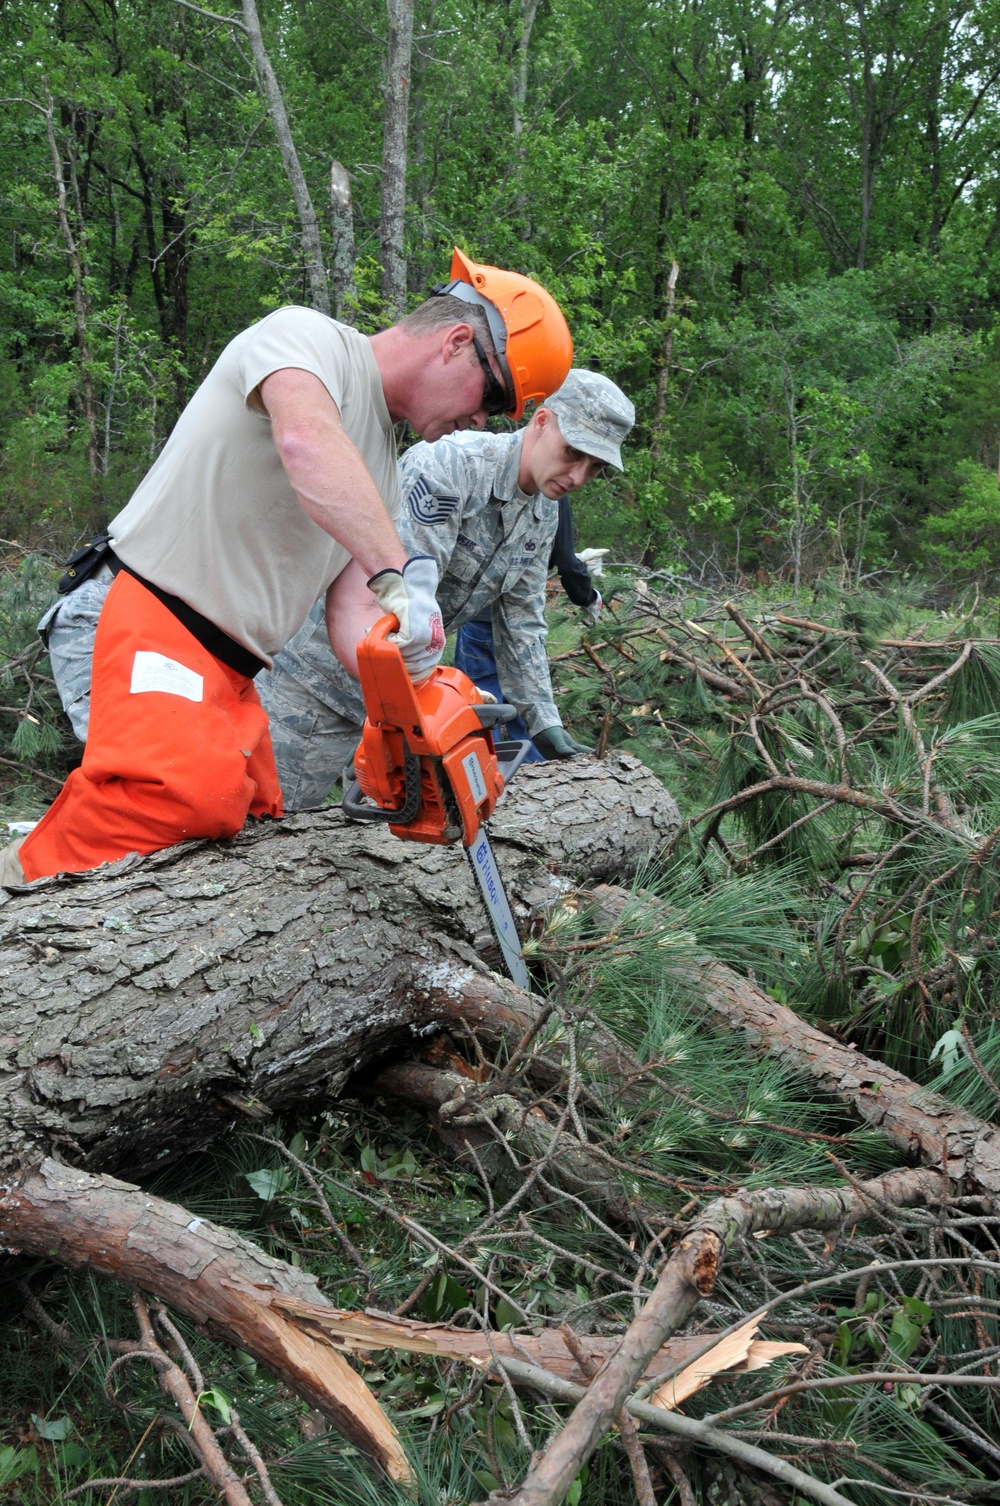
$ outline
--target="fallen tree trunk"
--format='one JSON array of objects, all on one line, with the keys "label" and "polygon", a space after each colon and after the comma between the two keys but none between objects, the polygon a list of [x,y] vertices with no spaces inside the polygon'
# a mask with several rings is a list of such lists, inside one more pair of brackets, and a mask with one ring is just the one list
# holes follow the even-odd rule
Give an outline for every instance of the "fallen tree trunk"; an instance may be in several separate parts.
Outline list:
[{"label": "fallen tree trunk", "polygon": [[[326,811],[246,833],[231,844],[200,844],[121,864],[99,878],[39,882],[0,911],[0,1166],[9,1185],[0,1207],[0,1242],[96,1269],[157,1293],[270,1366],[401,1481],[407,1465],[389,1422],[327,1343],[294,1321],[295,1305],[324,1303],[279,1261],[261,1271],[253,1247],[220,1250],[212,1230],[93,1169],[141,1173],[211,1138],[242,1112],[282,1112],[337,1093],[358,1069],[401,1054],[427,1029],[464,1022],[507,1037],[535,1019],[538,1005],[483,964],[492,947],[468,868],[456,849],[420,849]],[[718,1201],[690,1226],[664,1271],[652,1324],[604,1372],[576,1451],[590,1449],[664,1334],[675,1330],[710,1286],[727,1249],[750,1230],[835,1227],[864,1215],[869,1199],[904,1206],[946,1199],[948,1178],[989,1190],[991,1129],[810,1028],[728,970],[706,961],[698,973],[713,1012],[765,1045],[780,1038],[816,1061],[812,1073],[825,1089],[844,1098],[852,1068],[862,1103],[879,1101],[880,1127],[906,1149],[948,1175],[902,1172],[850,1191],[799,1189]],[[626,877],[677,828],[677,810],[656,780],[634,760],[617,755],[604,762],[529,769],[491,825],[494,842],[522,928],[572,883]],[[617,1211],[617,1182],[564,1134],[569,1156],[565,1173]],[[501,1098],[489,1111],[504,1134],[541,1134],[527,1154],[548,1154],[546,1125]],[[452,1081],[417,1085],[421,1068],[404,1069],[408,1093],[442,1104],[457,1100]],[[600,896],[610,915],[622,913],[623,891],[607,888]],[[41,1157],[53,1149],[78,1161],[73,1172]],[[923,1116],[918,1134],[907,1129],[909,1110]],[[753,1008],[731,1005],[747,991]]]},{"label": "fallen tree trunk", "polygon": [[[232,843],[198,843],[116,865],[104,877],[36,882],[0,909],[0,1172],[30,1164],[59,1145],[81,1167],[140,1175],[219,1134],[242,1108],[299,1109],[310,1099],[335,1096],[358,1067],[404,1048],[459,996],[482,984],[520,999],[513,984],[496,984],[483,961],[493,947],[471,874],[460,848],[430,848],[399,841],[381,828],[352,825],[333,809],[246,831]],[[633,758],[619,756],[525,769],[490,826],[511,901],[523,928],[570,883],[626,876],[677,829],[677,808],[654,776]]]}]

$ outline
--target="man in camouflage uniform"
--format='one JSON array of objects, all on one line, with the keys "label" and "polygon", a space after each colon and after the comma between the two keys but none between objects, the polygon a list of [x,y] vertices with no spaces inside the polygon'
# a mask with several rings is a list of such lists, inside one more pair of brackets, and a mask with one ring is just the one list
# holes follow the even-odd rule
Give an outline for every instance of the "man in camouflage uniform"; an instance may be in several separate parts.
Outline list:
[{"label": "man in camouflage uniform", "polygon": [[[434,557],[439,577],[437,597],[447,631],[455,630],[489,610],[500,685],[544,758],[563,758],[588,750],[566,732],[553,699],[546,649],[545,586],[559,519],[559,500],[609,465],[622,469],[620,447],[634,423],[634,406],[614,383],[598,373],[575,369],[521,431],[512,434],[466,433],[411,447],[400,459],[404,504],[398,527],[408,552]],[[332,656],[320,612],[314,610],[308,622],[277,657],[272,671],[257,678],[258,689],[271,721],[271,736],[287,809],[320,805],[357,746],[365,711],[358,685]]]},{"label": "man in camouflage uniform", "polygon": [[[407,553],[433,556],[440,574],[437,595],[446,630],[454,630],[490,609],[500,685],[544,757],[564,758],[588,750],[566,733],[554,702],[546,653],[545,586],[559,515],[559,498],[576,490],[607,465],[622,469],[620,447],[634,423],[634,406],[615,384],[598,373],[575,369],[522,430],[511,434],[465,433],[411,447],[399,461],[404,504],[397,526]],[[260,672],[255,683],[267,716],[286,810],[320,806],[356,749],[365,712],[359,686],[331,651],[319,602],[303,627],[275,657],[273,670]],[[53,634],[50,649],[57,686],[78,734],[86,735],[85,715],[89,676],[84,624],[76,611],[71,635]],[[80,609],[96,623],[103,593],[97,580]]]}]

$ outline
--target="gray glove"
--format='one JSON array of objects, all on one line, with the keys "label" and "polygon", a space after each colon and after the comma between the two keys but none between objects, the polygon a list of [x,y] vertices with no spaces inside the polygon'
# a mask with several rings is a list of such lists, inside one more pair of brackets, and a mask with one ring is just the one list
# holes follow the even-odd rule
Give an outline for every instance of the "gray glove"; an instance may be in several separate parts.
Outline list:
[{"label": "gray glove", "polygon": [[402,571],[390,568],[379,572],[366,582],[384,613],[391,613],[399,621],[399,630],[391,637],[398,645],[409,675],[416,683],[426,679],[440,659],[445,645],[442,615],[435,596],[438,580],[436,564],[432,556],[419,555],[408,559]]},{"label": "gray glove", "polygon": [[601,594],[595,589],[595,597],[584,609],[585,614],[589,616],[595,623],[598,620],[603,606],[603,600]]},{"label": "gray glove", "polygon": [[566,759],[580,754],[593,752],[592,746],[577,742],[562,725],[555,725],[532,734],[532,740],[544,759]]}]

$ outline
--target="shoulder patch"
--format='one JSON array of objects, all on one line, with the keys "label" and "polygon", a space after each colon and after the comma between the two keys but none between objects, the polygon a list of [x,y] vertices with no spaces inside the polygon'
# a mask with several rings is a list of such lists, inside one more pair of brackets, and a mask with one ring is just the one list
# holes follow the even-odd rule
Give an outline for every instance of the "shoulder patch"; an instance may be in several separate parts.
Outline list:
[{"label": "shoulder patch", "polygon": [[439,524],[447,520],[459,505],[459,499],[454,496],[441,496],[432,492],[424,477],[420,477],[408,494],[407,505],[413,517],[418,523],[430,525]]}]

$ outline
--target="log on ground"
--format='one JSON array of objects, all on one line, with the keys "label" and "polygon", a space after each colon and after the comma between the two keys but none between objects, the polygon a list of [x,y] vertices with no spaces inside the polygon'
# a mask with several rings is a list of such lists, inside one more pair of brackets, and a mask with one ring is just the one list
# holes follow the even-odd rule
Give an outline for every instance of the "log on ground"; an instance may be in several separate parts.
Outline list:
[{"label": "log on ground", "polygon": [[[463,851],[401,842],[382,828],[353,825],[331,809],[247,830],[232,842],[191,844],[120,864],[104,876],[36,882],[0,909],[0,1170],[29,1164],[56,1147],[79,1166],[141,1177],[170,1157],[207,1143],[255,1103],[278,1113],[335,1096],[359,1067],[403,1050],[479,982],[524,1001],[512,984],[497,984],[484,960],[496,954]],[[521,928],[572,883],[626,878],[677,829],[677,807],[655,777],[634,758],[619,756],[523,769],[490,825],[494,848]]]}]

